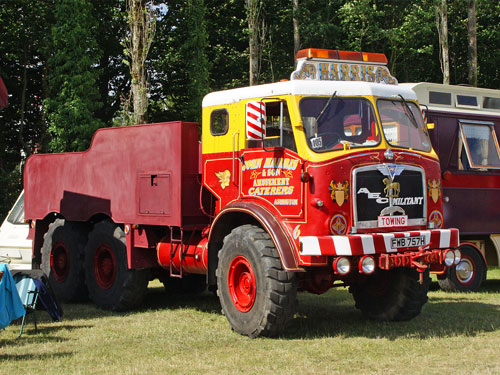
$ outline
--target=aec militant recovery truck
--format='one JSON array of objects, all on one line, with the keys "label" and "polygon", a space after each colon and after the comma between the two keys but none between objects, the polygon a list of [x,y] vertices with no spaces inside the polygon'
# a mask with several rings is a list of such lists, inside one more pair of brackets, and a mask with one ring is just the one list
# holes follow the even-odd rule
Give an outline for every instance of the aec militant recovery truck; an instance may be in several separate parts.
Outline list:
[{"label": "aec militant recovery truck", "polygon": [[429,271],[442,271],[460,260],[457,229],[445,229],[432,218],[442,214],[443,204],[440,186],[441,173],[437,156],[433,150],[413,91],[399,87],[387,68],[384,54],[309,49],[298,52],[298,66],[289,81],[211,93],[203,99],[202,144],[196,123],[176,122],[97,130],[89,150],[80,153],[40,154],[29,157],[25,170],[26,217],[30,219],[34,267],[41,267],[49,276],[55,290],[65,301],[89,296],[101,308],[124,310],[141,304],[149,280],[157,276],[168,288],[176,285],[198,291],[205,283],[218,293],[224,314],[235,331],[252,337],[281,333],[295,313],[297,289],[321,294],[334,286],[349,286],[357,307],[369,318],[388,320],[408,320],[419,314],[428,297]]}]

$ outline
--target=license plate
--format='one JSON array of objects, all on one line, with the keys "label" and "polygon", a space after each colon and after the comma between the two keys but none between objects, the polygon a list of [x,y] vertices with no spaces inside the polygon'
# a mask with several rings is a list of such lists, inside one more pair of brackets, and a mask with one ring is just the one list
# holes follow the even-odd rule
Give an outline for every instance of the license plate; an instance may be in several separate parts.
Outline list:
[{"label": "license plate", "polygon": [[408,237],[392,238],[391,241],[391,248],[395,249],[398,248],[417,247],[425,245],[425,237],[423,236],[411,236],[413,237]]}]

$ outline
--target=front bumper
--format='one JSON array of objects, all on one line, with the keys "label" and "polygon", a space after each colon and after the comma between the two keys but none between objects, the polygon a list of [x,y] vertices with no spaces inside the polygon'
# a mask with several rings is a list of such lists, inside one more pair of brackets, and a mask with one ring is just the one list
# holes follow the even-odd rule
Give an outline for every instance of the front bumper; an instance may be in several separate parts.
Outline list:
[{"label": "front bumper", "polygon": [[[307,236],[299,237],[301,251],[301,255],[310,256],[356,256],[397,253],[411,251],[417,251],[425,249],[442,249],[457,248],[459,244],[459,233],[458,229],[437,229],[435,230],[427,230],[404,232],[381,233],[348,235],[338,236]],[[422,246],[399,248],[392,248],[391,243],[393,238],[410,237],[416,237],[419,236],[424,236],[424,245]]]}]

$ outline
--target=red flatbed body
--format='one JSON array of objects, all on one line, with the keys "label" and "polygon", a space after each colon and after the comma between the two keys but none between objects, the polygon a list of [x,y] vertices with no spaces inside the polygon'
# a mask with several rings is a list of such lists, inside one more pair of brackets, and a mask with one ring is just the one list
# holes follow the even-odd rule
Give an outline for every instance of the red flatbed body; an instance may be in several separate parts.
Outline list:
[{"label": "red flatbed body", "polygon": [[99,129],[95,134],[89,149],[83,152],[55,154],[39,154],[31,156],[26,163],[25,174],[25,212],[28,219],[41,220],[51,213],[57,213],[72,221],[87,221],[96,215],[103,214],[109,216],[115,223],[174,226],[195,225],[206,222],[206,218],[200,210],[198,197],[200,193],[198,124],[181,121],[124,127]]}]

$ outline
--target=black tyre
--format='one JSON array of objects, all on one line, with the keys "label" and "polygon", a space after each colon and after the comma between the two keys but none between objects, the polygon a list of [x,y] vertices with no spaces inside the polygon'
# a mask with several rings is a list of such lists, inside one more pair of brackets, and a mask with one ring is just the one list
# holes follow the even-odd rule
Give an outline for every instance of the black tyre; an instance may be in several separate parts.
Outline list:
[{"label": "black tyre", "polygon": [[446,278],[438,281],[440,288],[446,291],[463,292],[477,292],[482,282],[486,279],[487,267],[481,254],[471,246],[465,245],[460,247],[461,255],[461,260],[459,264],[448,269],[446,274]]},{"label": "black tyre", "polygon": [[200,294],[206,290],[207,286],[206,279],[206,275],[191,274],[189,275],[185,275],[181,278],[172,277],[168,277],[162,280],[165,290],[169,294],[189,294],[193,295]]},{"label": "black tyre", "polygon": [[363,281],[350,287],[350,291],[355,299],[356,308],[360,309],[365,316],[371,319],[387,321],[404,321],[409,320],[419,315],[423,306],[428,300],[427,294],[430,283],[430,279],[428,273],[424,273],[423,284],[419,283],[419,274],[416,270],[407,268],[400,268],[387,271],[379,270],[371,276],[366,277]]},{"label": "black tyre", "polygon": [[119,311],[129,310],[140,305],[145,296],[149,279],[149,270],[128,269],[125,235],[122,229],[117,225],[108,221],[103,221],[96,224],[90,234],[85,252],[85,277],[90,297],[96,305],[104,309]]},{"label": "black tyre", "polygon": [[297,280],[295,274],[284,270],[277,251],[269,235],[262,229],[253,225],[244,225],[234,229],[224,240],[224,244],[219,254],[217,273],[217,279],[218,293],[223,312],[228,320],[233,330],[248,337],[271,336],[281,333],[291,321],[296,310],[297,302]]},{"label": "black tyre", "polygon": [[51,288],[60,301],[65,302],[74,302],[88,300],[88,294],[84,279],[83,258],[84,250],[87,239],[86,232],[82,225],[62,219],[57,219],[50,224],[47,232],[44,236],[44,240],[41,252],[41,268],[48,277]]}]

